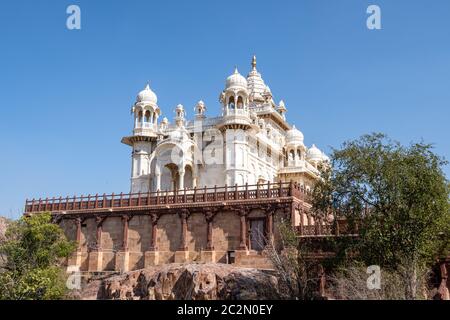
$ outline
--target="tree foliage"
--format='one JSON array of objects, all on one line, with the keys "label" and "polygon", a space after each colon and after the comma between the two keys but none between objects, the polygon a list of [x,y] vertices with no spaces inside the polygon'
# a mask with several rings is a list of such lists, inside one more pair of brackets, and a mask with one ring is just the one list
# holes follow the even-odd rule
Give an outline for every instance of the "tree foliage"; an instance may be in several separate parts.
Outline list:
[{"label": "tree foliage", "polygon": [[67,240],[63,232],[59,226],[52,223],[50,213],[45,213],[23,218],[10,224],[5,235],[5,239],[0,244],[0,255],[4,258],[3,270],[0,274],[0,299],[58,299],[63,297],[65,293],[65,282],[64,275],[61,265],[64,261],[75,249],[75,244]]},{"label": "tree foliage", "polygon": [[[440,255],[447,255],[450,236],[450,227],[449,184],[441,169],[447,162],[434,153],[430,144],[414,143],[406,147],[390,139],[383,134],[372,134],[363,136],[357,140],[346,142],[341,150],[333,150],[331,167],[323,171],[321,181],[315,186],[313,206],[316,212],[325,212],[331,207],[336,216],[345,217],[350,224],[358,223],[360,237],[355,249],[358,253],[358,258],[368,265],[373,264],[394,270],[404,268],[406,263],[410,266],[407,277],[413,287],[414,274],[419,267],[431,263]],[[414,289],[412,289],[411,296],[415,296]]]}]

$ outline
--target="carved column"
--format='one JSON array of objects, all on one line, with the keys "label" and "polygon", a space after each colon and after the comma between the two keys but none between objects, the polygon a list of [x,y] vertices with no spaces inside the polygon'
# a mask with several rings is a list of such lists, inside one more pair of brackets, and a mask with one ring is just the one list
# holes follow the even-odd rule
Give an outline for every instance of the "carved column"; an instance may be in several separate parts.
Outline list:
[{"label": "carved column", "polygon": [[158,265],[159,263],[159,254],[157,246],[157,224],[159,217],[156,213],[151,213],[150,215],[152,226],[152,231],[151,238],[150,247],[148,252],[145,252],[144,263],[144,267],[146,268],[152,266]]},{"label": "carved column", "polygon": [[77,250],[80,251],[81,249],[81,228],[82,220],[79,216],[77,219],[76,217],[76,234]]},{"label": "carved column", "polygon": [[269,209],[266,219],[266,232],[269,242],[272,242],[273,240],[273,218],[275,210],[271,209]]},{"label": "carved column", "polygon": [[104,221],[104,218],[98,216],[95,218],[97,226],[96,227],[96,250],[101,251],[102,247],[101,248],[102,234],[102,225]]},{"label": "carved column", "polygon": [[95,219],[96,223],[96,243],[95,248],[92,248],[89,253],[89,260],[88,271],[94,271],[98,272],[103,270],[103,253],[101,244],[102,240],[102,225],[104,221],[106,218],[101,217],[96,215]]},{"label": "carved column", "polygon": [[246,246],[247,240],[246,220],[247,210],[243,209],[241,209],[239,210],[240,222],[240,243],[239,250],[247,250],[247,244]]},{"label": "carved column", "polygon": [[124,214],[124,216],[122,216],[123,228],[123,238],[122,247],[123,251],[128,251],[128,236],[129,224],[129,220],[132,218]]},{"label": "carved column", "polygon": [[187,243],[187,227],[188,211],[187,209],[183,209],[180,214],[181,222],[181,232],[182,230],[181,237],[181,244],[179,250],[180,251],[186,251],[188,250]]},{"label": "carved column", "polygon": [[79,216],[75,219],[76,231],[76,236],[77,250],[73,253],[71,257],[68,258],[68,268],[75,265],[76,266],[81,267],[82,261],[82,256],[81,235],[81,230],[82,220]]},{"label": "carved column", "polygon": [[161,189],[161,174],[159,173],[157,174],[156,175],[156,191],[162,190]]},{"label": "carved column", "polygon": [[207,244],[206,249],[210,251],[214,250],[214,247],[212,241],[212,236],[213,227],[212,225],[214,216],[213,212],[209,211],[207,211],[205,216],[207,223]]},{"label": "carved column", "polygon": [[184,263],[189,261],[190,257],[190,253],[188,249],[187,242],[187,220],[189,216],[189,211],[186,209],[182,209],[180,213],[179,214],[181,221],[181,241],[179,249],[175,253],[175,257],[174,259],[175,263]]},{"label": "carved column", "polygon": [[157,249],[156,243],[157,239],[157,227],[158,217],[156,214],[152,214],[151,217],[152,227],[151,242],[150,247],[150,251],[156,251]]},{"label": "carved column", "polygon": [[184,180],[185,172],[186,171],[182,170],[180,171],[179,172],[179,184],[178,189],[180,190],[184,189]]}]

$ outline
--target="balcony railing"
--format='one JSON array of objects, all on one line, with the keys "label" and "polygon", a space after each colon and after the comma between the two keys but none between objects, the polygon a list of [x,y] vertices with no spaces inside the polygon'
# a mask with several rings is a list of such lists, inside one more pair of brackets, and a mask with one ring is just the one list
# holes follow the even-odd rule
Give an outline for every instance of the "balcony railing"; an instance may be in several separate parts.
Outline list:
[{"label": "balcony railing", "polygon": [[233,109],[228,108],[226,109],[225,110],[225,116],[249,116],[249,114],[250,114],[248,109],[237,109],[239,108]]},{"label": "balcony railing", "polygon": [[300,236],[304,237],[327,236],[335,236],[344,235],[353,236],[357,236],[358,232],[358,225],[350,225],[346,219],[339,219],[335,222],[331,223],[317,223],[313,225],[297,226],[297,231]]},{"label": "balcony railing", "polygon": [[144,193],[118,194],[110,194],[66,197],[26,200],[25,209],[25,213],[42,212],[48,211],[53,212],[106,209],[166,205],[183,204],[188,204],[223,201],[265,199],[287,197],[295,197],[309,203],[310,192],[306,190],[301,186],[295,183],[282,182],[280,183],[273,183],[250,185],[213,187],[209,187],[168,191],[161,191]]}]

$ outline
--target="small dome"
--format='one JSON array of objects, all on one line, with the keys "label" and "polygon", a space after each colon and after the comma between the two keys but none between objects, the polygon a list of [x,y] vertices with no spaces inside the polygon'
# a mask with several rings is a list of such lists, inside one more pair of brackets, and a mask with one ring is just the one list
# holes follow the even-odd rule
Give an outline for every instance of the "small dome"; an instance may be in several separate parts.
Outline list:
[{"label": "small dome", "polygon": [[226,89],[233,87],[239,87],[247,89],[247,81],[245,77],[244,77],[239,73],[237,68],[236,67],[234,73],[227,78],[226,83]]},{"label": "small dome", "polygon": [[321,151],[313,144],[311,148],[309,150],[308,148],[307,157],[308,160],[317,161],[322,161],[323,159],[323,155],[322,151]]},{"label": "small dome", "polygon": [[146,85],[145,89],[140,92],[139,93],[136,99],[137,104],[138,103],[141,102],[145,102],[157,105],[157,97],[155,93],[150,89],[149,84]]},{"label": "small dome", "polygon": [[304,137],[303,133],[296,128],[295,125],[294,125],[291,130],[287,131],[286,142],[289,143],[293,144],[291,143],[303,144],[304,138]]},{"label": "small dome", "polygon": [[167,117],[165,117],[163,118],[161,123],[164,124],[168,124],[169,122]]},{"label": "small dome", "polygon": [[184,108],[182,104],[178,104],[175,110],[178,112],[179,111],[184,111]]},{"label": "small dome", "polygon": [[197,104],[195,108],[195,109],[197,113],[197,115],[203,115],[205,113],[206,109],[205,103],[201,100],[197,103]]}]

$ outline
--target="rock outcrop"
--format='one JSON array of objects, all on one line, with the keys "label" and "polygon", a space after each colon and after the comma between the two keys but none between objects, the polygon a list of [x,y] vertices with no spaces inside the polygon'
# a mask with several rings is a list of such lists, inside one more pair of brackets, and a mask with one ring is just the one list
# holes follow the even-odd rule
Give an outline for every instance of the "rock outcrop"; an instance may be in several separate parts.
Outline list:
[{"label": "rock outcrop", "polygon": [[282,298],[281,289],[278,281],[273,272],[247,268],[236,267],[224,264],[172,264],[144,269],[91,281],[79,292],[72,296],[77,299],[117,299],[140,300],[239,300],[278,299]]}]

